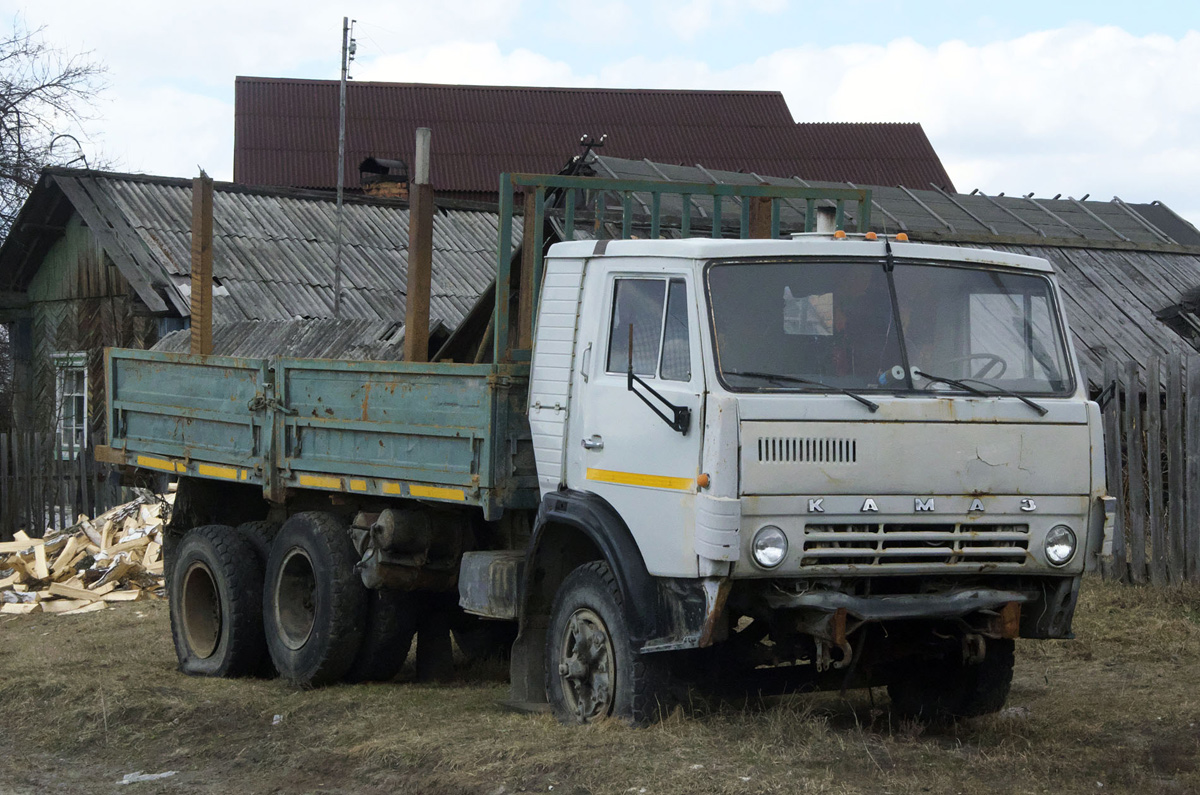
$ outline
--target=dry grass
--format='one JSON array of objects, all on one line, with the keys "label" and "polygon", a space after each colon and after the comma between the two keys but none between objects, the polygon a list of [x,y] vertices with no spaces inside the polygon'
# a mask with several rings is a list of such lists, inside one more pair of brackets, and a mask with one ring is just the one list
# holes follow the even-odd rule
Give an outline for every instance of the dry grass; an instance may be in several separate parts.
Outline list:
[{"label": "dry grass", "polygon": [[[495,671],[474,670],[453,686],[361,685],[300,692],[279,681],[192,679],[175,672],[165,604],[138,604],[80,617],[26,616],[0,621],[0,726],[5,752],[0,758],[0,792],[102,792],[569,793],[921,793],[1200,792],[1200,589],[1160,592],[1088,581],[1077,620],[1075,642],[1020,642],[1017,677],[1006,712],[941,730],[895,720],[882,691],[795,697],[676,714],[656,728],[634,731],[612,723],[580,729],[559,726],[549,717],[512,714],[496,705],[506,691]],[[173,778],[125,787],[115,784],[125,773],[179,770]]]}]

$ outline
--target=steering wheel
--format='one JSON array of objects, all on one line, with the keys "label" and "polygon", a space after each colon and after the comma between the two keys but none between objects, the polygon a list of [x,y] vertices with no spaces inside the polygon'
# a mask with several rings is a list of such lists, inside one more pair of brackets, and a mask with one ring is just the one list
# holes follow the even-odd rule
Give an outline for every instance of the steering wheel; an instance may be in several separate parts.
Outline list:
[{"label": "steering wheel", "polygon": [[[1007,371],[1007,361],[999,355],[991,353],[976,353],[947,360],[938,364],[950,365],[982,359],[987,361],[970,377],[979,379],[987,377],[1000,377]],[[996,373],[991,373],[992,369],[996,369]]]}]

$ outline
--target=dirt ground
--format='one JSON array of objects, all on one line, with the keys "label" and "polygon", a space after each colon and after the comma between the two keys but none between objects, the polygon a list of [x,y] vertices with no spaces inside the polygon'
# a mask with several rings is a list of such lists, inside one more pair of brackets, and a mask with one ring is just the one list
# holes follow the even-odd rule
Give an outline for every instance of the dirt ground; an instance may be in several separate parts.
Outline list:
[{"label": "dirt ground", "polygon": [[[611,722],[582,729],[560,726],[548,716],[515,714],[498,706],[506,691],[500,669],[467,669],[454,685],[358,685],[303,692],[277,680],[210,680],[190,678],[175,672],[165,603],[134,603],[90,615],[5,617],[0,623],[0,793],[481,793],[550,792],[568,795],[622,793],[1185,793],[1200,792],[1200,590],[1157,591],[1093,582],[1086,582],[1072,642],[1019,641],[1016,681],[1004,712],[943,729],[902,722],[891,716],[884,691],[796,696],[680,712],[656,727],[636,731]],[[126,785],[117,783],[129,772],[169,773],[172,777]]]}]

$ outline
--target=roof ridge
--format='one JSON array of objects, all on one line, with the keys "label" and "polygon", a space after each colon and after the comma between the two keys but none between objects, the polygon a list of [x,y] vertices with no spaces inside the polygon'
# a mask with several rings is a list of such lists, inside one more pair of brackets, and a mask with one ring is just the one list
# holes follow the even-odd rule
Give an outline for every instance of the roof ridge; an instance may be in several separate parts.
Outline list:
[{"label": "roof ridge", "polygon": [[[42,176],[58,176],[74,178],[97,178],[170,187],[191,188],[193,178],[88,169],[81,169],[59,166],[43,168]],[[336,202],[336,194],[331,190],[249,185],[227,181],[213,180],[214,192],[316,201]],[[379,206],[391,206],[408,207],[408,202],[402,199],[370,196],[357,193],[348,193],[343,196],[345,203]],[[438,199],[438,207],[445,205],[451,207],[453,201]]]},{"label": "roof ridge", "polygon": [[[782,91],[774,90],[695,89],[685,88],[640,88],[561,86],[534,86],[432,83],[377,81],[355,81],[348,84],[352,86],[470,90],[497,91],[515,91],[533,93],[546,92],[671,94],[745,95],[756,96],[782,96]],[[338,86],[340,81],[333,79],[318,79],[238,75],[234,83],[284,83],[300,85],[321,85]]]},{"label": "roof ridge", "polygon": [[873,128],[880,127],[921,127],[921,122],[875,122],[853,121],[821,121],[817,122],[807,121],[802,121],[795,123],[799,126],[853,126]]}]

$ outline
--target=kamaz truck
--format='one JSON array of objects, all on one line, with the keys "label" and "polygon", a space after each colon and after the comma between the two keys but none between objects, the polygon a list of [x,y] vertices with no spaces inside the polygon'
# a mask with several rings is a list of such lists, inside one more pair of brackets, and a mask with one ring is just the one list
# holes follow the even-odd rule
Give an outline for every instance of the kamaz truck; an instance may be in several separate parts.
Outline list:
[{"label": "kamaz truck", "polygon": [[[302,686],[394,678],[418,634],[418,675],[446,667],[451,631],[465,653],[504,652],[510,660],[511,704],[582,724],[612,716],[636,724],[651,722],[692,686],[744,687],[757,693],[885,685],[898,714],[923,719],[972,717],[1001,709],[1011,684],[1016,638],[1069,638],[1082,574],[1099,563],[1108,533],[1100,414],[1079,371],[1053,271],[1045,260],[992,251],[925,244],[869,232],[869,191],[620,181],[563,176],[502,175],[496,287],[485,331],[434,363],[221,357],[111,349],[107,363],[109,444],[97,457],[180,480],[167,549],[171,620],[181,671],[204,676],[276,672]],[[806,234],[779,233],[783,201],[806,208]],[[514,257],[512,195],[525,193],[524,244]],[[705,230],[690,211],[700,198],[713,201]],[[741,209],[741,224],[721,224],[721,203]],[[605,196],[618,198],[616,220],[605,216]],[[828,229],[821,229],[822,204],[835,208]],[[845,232],[848,205],[861,232]]]}]

